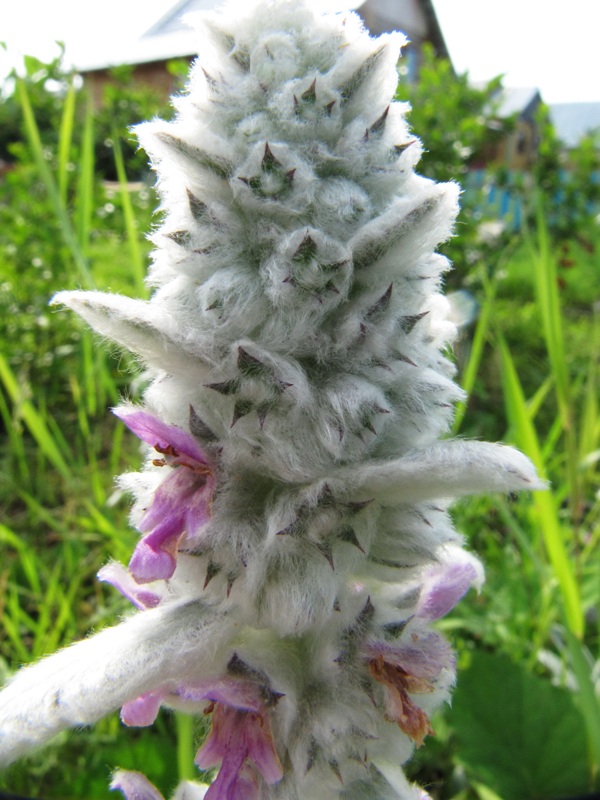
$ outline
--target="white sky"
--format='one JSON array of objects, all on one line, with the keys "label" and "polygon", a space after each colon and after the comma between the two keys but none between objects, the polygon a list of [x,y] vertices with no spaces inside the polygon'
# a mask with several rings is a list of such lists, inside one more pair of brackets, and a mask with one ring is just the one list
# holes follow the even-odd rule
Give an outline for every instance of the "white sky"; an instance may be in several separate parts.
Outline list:
[{"label": "white sky", "polygon": [[[503,72],[506,86],[539,88],[546,102],[600,101],[600,0],[570,0],[566,3],[550,0],[433,0],[445,39],[456,69],[460,72],[468,70],[473,80],[485,80]],[[58,38],[66,42],[68,55],[74,61],[84,59],[87,63],[92,53],[106,54],[125,40],[137,37],[174,4],[173,0],[32,0],[16,2],[0,2],[0,41],[7,42],[9,53],[0,52],[0,75],[5,74],[7,63],[13,63],[19,52],[46,58],[58,52],[52,42]]]},{"label": "white sky", "polygon": [[440,25],[457,73],[468,70],[472,80],[485,80],[504,73],[506,87],[538,87],[545,102],[600,102],[600,0],[569,0],[563,3],[556,0],[433,0]]}]

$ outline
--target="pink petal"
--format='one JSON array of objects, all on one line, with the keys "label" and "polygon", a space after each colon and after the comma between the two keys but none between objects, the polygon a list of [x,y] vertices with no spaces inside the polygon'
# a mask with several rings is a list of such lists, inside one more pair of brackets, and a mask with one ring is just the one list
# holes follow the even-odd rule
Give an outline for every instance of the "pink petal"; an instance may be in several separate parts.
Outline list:
[{"label": "pink petal", "polygon": [[183,527],[183,521],[188,507],[194,499],[196,492],[201,492],[204,504],[208,505],[210,498],[205,496],[203,492],[206,482],[205,477],[183,467],[170,468],[165,479],[160,483],[155,492],[151,503],[138,525],[140,531],[147,532],[164,522],[166,518],[179,519],[179,525]]},{"label": "pink petal", "polygon": [[283,776],[283,769],[274,745],[268,716],[261,717],[253,716],[248,720],[247,737],[249,747],[248,756],[268,784],[277,783]]},{"label": "pink petal", "polygon": [[190,499],[187,505],[185,517],[185,526],[186,532],[191,538],[195,537],[198,533],[211,518],[211,501],[215,483],[211,480],[206,482],[204,487],[197,488],[195,493]]},{"label": "pink petal", "polygon": [[440,618],[449,612],[467,592],[473,582],[477,579],[478,575],[474,565],[468,562],[463,562],[435,567],[428,571],[425,576],[416,612],[417,616],[432,621]]},{"label": "pink petal", "polygon": [[[143,538],[136,547],[129,563],[129,568],[135,580],[139,583],[146,583],[158,580],[166,580],[172,577],[176,567],[176,557],[177,547],[180,536],[174,535],[165,536],[160,528]],[[160,546],[154,545],[157,540]]]},{"label": "pink petal", "polygon": [[174,448],[179,454],[184,455],[199,465],[204,465],[208,463],[205,455],[192,435],[186,432],[177,426],[169,425],[145,411],[132,406],[121,406],[112,411],[118,417],[129,427],[131,431],[143,441],[162,452],[170,447]]},{"label": "pink petal", "polygon": [[113,774],[113,779],[110,785],[110,790],[120,790],[123,794],[126,800],[164,800],[162,795],[148,780],[145,776],[138,772],[122,770],[120,770]]},{"label": "pink petal", "polygon": [[221,703],[236,710],[259,712],[263,706],[263,700],[260,687],[255,683],[251,681],[232,678],[223,678],[216,680],[205,681],[179,688],[177,693],[181,699],[195,701],[206,700]]},{"label": "pink petal", "polygon": [[184,467],[178,467],[171,470],[166,479],[160,484],[155,492],[151,504],[137,526],[143,532],[148,532],[138,544],[128,566],[136,581],[144,583],[172,577],[175,569],[178,543],[188,526],[194,526],[193,534],[210,518],[210,500],[212,492],[212,483],[208,485],[204,476]]},{"label": "pink petal", "polygon": [[219,764],[226,759],[234,758],[234,762],[243,750],[242,764],[245,759],[247,750],[245,746],[240,747],[240,739],[243,732],[243,713],[217,703],[212,714],[211,729],[207,739],[197,753],[194,762],[202,769],[208,769]]},{"label": "pink petal", "polygon": [[265,781],[270,784],[278,782],[283,777],[283,770],[274,746],[268,716],[252,712],[240,711],[217,703],[213,712],[212,726],[209,737],[197,754],[194,762],[203,770],[221,763],[219,774],[215,783],[214,798],[231,800],[236,796],[238,775],[247,759],[261,773]]},{"label": "pink petal", "polygon": [[252,771],[247,765],[243,765],[232,782],[227,774],[221,780],[221,771],[209,789],[205,796],[205,800],[258,800],[259,795],[256,779]]},{"label": "pink petal", "polygon": [[122,707],[120,716],[123,723],[127,726],[145,727],[153,724],[156,719],[162,701],[164,697],[164,692],[158,691],[147,692],[134,700],[124,704]]},{"label": "pink petal", "polygon": [[202,770],[207,770],[220,765],[227,753],[225,743],[211,732],[206,740],[197,752],[193,762]]},{"label": "pink petal", "polygon": [[142,610],[156,607],[162,600],[161,594],[145,589],[137,583],[127,569],[121,564],[117,562],[111,562],[99,570],[97,576],[100,581],[107,582],[113,586],[137,608]]}]

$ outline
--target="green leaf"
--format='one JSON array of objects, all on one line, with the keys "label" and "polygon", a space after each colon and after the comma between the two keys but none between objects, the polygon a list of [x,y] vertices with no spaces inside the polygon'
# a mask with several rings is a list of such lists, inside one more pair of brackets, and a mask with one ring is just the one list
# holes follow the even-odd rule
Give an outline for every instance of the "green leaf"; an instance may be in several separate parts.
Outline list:
[{"label": "green leaf", "polygon": [[[575,571],[566,544],[566,539],[556,499],[551,491],[534,493],[534,505],[543,536],[548,555],[558,581],[564,605],[566,619],[569,628],[578,638],[582,638],[584,630],[584,613]],[[521,384],[509,349],[503,337],[498,335],[502,372],[503,394],[508,417],[515,434],[516,443],[531,460],[543,479],[546,475],[546,469],[537,432],[530,417]]]},{"label": "green leaf", "polygon": [[586,738],[583,719],[571,693],[527,672],[525,668],[503,656],[475,653],[468,669],[460,673],[459,685],[453,701],[452,718],[459,741],[459,757],[474,780],[483,783],[505,800],[549,800],[585,792],[589,787]]}]

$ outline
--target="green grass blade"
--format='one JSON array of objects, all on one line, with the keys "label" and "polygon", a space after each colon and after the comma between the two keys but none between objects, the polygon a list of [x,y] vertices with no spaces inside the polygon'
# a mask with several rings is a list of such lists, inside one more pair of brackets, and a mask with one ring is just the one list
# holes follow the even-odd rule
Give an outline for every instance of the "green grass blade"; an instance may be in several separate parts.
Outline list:
[{"label": "green grass blade", "polygon": [[145,271],[144,262],[140,246],[139,234],[128,188],[128,183],[120,140],[116,129],[112,137],[115,165],[119,183],[121,201],[124,215],[127,239],[130,251],[132,266],[132,272],[135,278],[137,291],[143,296],[147,293],[144,284]]},{"label": "green grass blade", "polygon": [[579,450],[579,462],[580,468],[586,463],[586,459],[599,448],[600,418],[598,402],[597,368],[596,364],[597,356],[597,351],[591,355],[589,362],[586,385],[584,394],[583,405],[580,421]]},{"label": "green grass blade", "polygon": [[550,246],[549,233],[545,219],[542,198],[538,195],[536,238],[535,245],[530,242],[535,294],[547,351],[555,381],[556,395],[565,435],[569,497],[573,519],[575,523],[579,521],[579,512],[581,491],[578,469],[578,452],[570,377],[565,347],[562,311],[558,285],[557,265]]},{"label": "green grass blade", "polygon": [[94,122],[93,109],[91,97],[88,97],[82,137],[76,204],[77,214],[76,212],[78,240],[82,253],[87,251],[91,229],[94,206],[95,162],[94,153]]},{"label": "green grass blade", "polygon": [[17,95],[23,114],[26,136],[35,162],[51,202],[59,224],[64,243],[69,251],[78,270],[82,285],[89,289],[94,288],[94,282],[86,259],[82,252],[65,207],[62,202],[58,186],[44,155],[44,150],[39,131],[25,82],[17,77],[16,82]]},{"label": "green grass blade", "polygon": [[12,548],[19,555],[19,562],[28,583],[34,595],[40,596],[41,592],[41,585],[39,577],[42,570],[36,552],[29,546],[25,540],[17,535],[13,530],[0,523],[0,545]]},{"label": "green grass blade", "polygon": [[50,511],[32,495],[22,490],[17,492],[20,498],[27,505],[28,511],[36,525],[40,522],[46,525],[52,530],[66,537],[69,532],[68,526],[64,519],[64,514],[62,509],[57,510],[54,514]]},{"label": "green grass blade", "polygon": [[30,401],[23,399],[16,379],[4,357],[0,353],[0,381],[4,386],[7,393],[34,439],[45,456],[58,471],[64,479],[71,478],[71,471],[52,436],[46,423]]},{"label": "green grass blade", "polygon": [[476,791],[480,800],[502,800],[502,798],[498,795],[491,789],[485,785],[477,782],[473,782],[473,787]]},{"label": "green grass blade", "polygon": [[[565,537],[560,521],[555,499],[551,491],[535,491],[533,495],[536,517],[540,525],[548,556],[560,588],[567,624],[570,630],[579,638],[583,637],[584,627],[584,617],[578,584],[574,572],[571,567],[571,559],[565,544]],[[542,478],[546,478],[546,468],[537,434],[530,417],[522,388],[509,350],[504,340],[500,335],[499,342],[501,358],[504,396],[508,417],[515,435],[516,443],[532,461]]]},{"label": "green grass blade", "polygon": [[74,122],[76,103],[76,91],[73,83],[71,82],[64,100],[64,106],[60,124],[59,137],[58,160],[58,187],[61,206],[66,207],[67,203],[67,196],[68,182]]},{"label": "green grass blade", "polygon": [[0,391],[0,418],[3,422],[8,439],[9,445],[8,449],[11,457],[15,459],[19,476],[23,482],[29,483],[31,476],[31,471],[25,450],[23,439],[19,431],[14,424],[13,416],[7,399],[4,392]]},{"label": "green grass blade", "polygon": [[62,559],[56,563],[50,575],[43,603],[39,612],[35,634],[35,651],[36,657],[53,652],[60,645],[65,629],[73,619],[74,602],[81,583],[82,575],[81,571],[77,573],[70,569],[66,560]]},{"label": "green grass blade", "polygon": [[23,643],[20,629],[20,625],[16,622],[20,617],[18,602],[13,600],[17,596],[11,592],[6,603],[6,608],[0,619],[1,624],[5,634],[11,643],[15,658],[15,662],[28,663],[31,659],[31,654]]},{"label": "green grass blade", "polygon": [[17,552],[22,553],[27,547],[26,543],[13,531],[4,524],[0,523],[0,544],[5,545],[15,549]]},{"label": "green grass blade", "polygon": [[492,316],[493,306],[493,297],[488,296],[481,310],[475,331],[467,364],[462,376],[461,385],[467,396],[467,400],[457,404],[453,429],[453,435],[457,434],[463,421],[467,408],[468,398],[473,390],[481,362]]}]

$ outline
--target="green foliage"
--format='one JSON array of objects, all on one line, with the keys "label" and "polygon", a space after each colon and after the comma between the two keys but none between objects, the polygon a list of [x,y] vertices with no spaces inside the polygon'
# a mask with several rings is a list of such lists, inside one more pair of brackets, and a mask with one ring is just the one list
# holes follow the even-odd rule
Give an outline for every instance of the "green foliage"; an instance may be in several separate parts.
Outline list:
[{"label": "green foliage", "polygon": [[[119,141],[128,176],[133,180],[143,179],[148,171],[146,154],[139,149],[135,135],[129,130],[133,124],[156,117],[169,120],[174,112],[167,99],[153,87],[135,79],[133,67],[126,65],[111,68],[109,75],[109,80],[103,85],[101,101],[95,115],[96,139],[96,168],[99,174],[110,180],[118,180],[113,151],[113,144]],[[184,58],[170,63],[169,70],[177,83],[183,77],[182,68],[187,75],[188,63]]]},{"label": "green foliage", "polygon": [[[69,89],[73,82],[73,77],[64,67],[62,62],[64,50],[61,45],[60,53],[51,61],[46,63],[32,56],[25,56],[24,61],[24,74],[22,78],[32,103],[36,110],[36,117],[45,144],[50,147],[56,146],[59,136],[62,107]],[[13,72],[6,82],[3,93],[0,97],[0,161],[13,161],[12,146],[23,140],[23,116],[21,103],[13,90],[17,73]]]},{"label": "green foliage", "polygon": [[475,780],[487,785],[504,800],[550,800],[581,793],[591,788],[586,755],[586,743],[582,717],[571,693],[529,673],[527,669],[504,656],[474,653],[469,666],[461,671],[457,690],[454,696],[450,719],[456,730],[458,757]]},{"label": "green foliage", "polygon": [[437,57],[432,46],[426,43],[423,50],[418,82],[412,83],[401,75],[396,98],[411,103],[410,121],[413,128],[423,139],[427,149],[418,168],[421,173],[438,181],[461,180],[472,166],[481,164],[485,150],[507,133],[512,127],[511,123],[498,120],[497,116],[498,94],[502,85],[501,77],[494,78],[479,89],[471,84],[467,73],[457,75],[449,61]]},{"label": "green foliage", "polygon": [[[592,675],[597,674],[598,635],[593,616],[600,600],[600,567],[593,553],[600,537],[600,499],[597,494],[600,427],[597,398],[598,320],[592,304],[600,289],[598,273],[589,282],[584,259],[573,266],[573,283],[561,292],[560,274],[541,207],[535,237],[524,241],[492,283],[483,271],[484,306],[471,352],[477,363],[469,362],[464,372],[474,386],[487,386],[489,396],[503,399],[507,429],[504,438],[522,448],[551,482],[548,492],[536,492],[533,498],[497,504],[496,514],[482,500],[458,508],[463,530],[472,531],[474,549],[484,554],[489,578],[478,602],[462,604],[456,623],[474,642],[512,655],[540,675],[542,662],[556,665],[553,678],[572,674],[570,685],[580,687],[574,699],[581,712],[580,727],[586,738],[587,776],[597,778],[600,761],[600,704]],[[483,759],[481,747],[467,765],[473,778],[486,781],[501,797],[554,796],[545,783],[547,793],[538,795],[527,789],[507,786],[500,777],[473,767],[474,760]],[[564,795],[576,794],[582,784],[574,780],[556,784]],[[463,419],[468,432],[471,420],[480,425],[481,408],[470,408]],[[501,714],[496,716],[497,736],[508,735]],[[584,305],[576,277],[585,282],[589,301]],[[519,770],[530,779],[535,773],[518,759]],[[495,402],[495,419],[502,420]],[[534,361],[536,367],[533,379],[530,366]]]},{"label": "green foliage", "polygon": [[[589,244],[585,232],[598,214],[600,201],[600,131],[588,133],[573,147],[568,150],[560,140],[551,122],[548,108],[542,105],[536,117],[540,132],[538,154],[533,170],[534,184],[543,196],[546,204],[546,219],[553,237],[563,242],[578,240]],[[535,214],[535,203],[532,210]]]},{"label": "green foliage", "polygon": [[[470,169],[486,166],[486,158],[498,142],[514,128],[514,119],[499,119],[497,112],[502,83],[500,76],[479,87],[470,84],[468,73],[456,74],[450,61],[436,57],[432,46],[426,44],[423,49],[418,81],[413,83],[401,75],[396,98],[410,102],[409,121],[415,132],[423,139],[426,149],[418,168],[421,173],[438,181],[457,181],[464,184]],[[480,210],[481,198],[478,192],[463,193],[457,225],[458,236],[445,246],[444,250],[458,268],[467,269],[477,257],[489,257],[492,252],[480,235],[479,228],[484,219]]]},{"label": "green foliage", "polygon": [[[68,315],[50,314],[47,304],[54,293],[65,286],[94,285],[139,294],[144,291],[132,266],[132,252],[141,263],[148,251],[142,233],[150,227],[154,198],[146,187],[130,190],[122,157],[118,159],[119,185],[104,185],[95,164],[93,112],[84,95],[66,79],[50,94],[42,76],[59,76],[57,62],[46,67],[29,58],[26,77],[16,82],[16,92],[2,109],[18,104],[10,147],[12,166],[0,181],[0,491],[0,503],[5,514],[0,530],[0,666],[5,680],[10,671],[88,633],[88,628],[106,625],[125,610],[126,602],[94,580],[98,568],[110,555],[126,561],[135,537],[126,524],[126,507],[112,492],[113,475],[126,469],[135,452],[132,444],[124,451],[122,426],[116,426],[108,410],[129,387],[133,374],[123,354],[109,354]],[[91,735],[102,745],[89,752],[89,734],[76,734],[69,736],[69,759],[65,761],[53,747],[4,774],[0,786],[23,795],[64,798],[104,797],[109,776],[106,759],[131,767],[134,757],[152,762],[148,770],[166,791],[177,781],[176,726],[168,719],[154,732],[141,731],[124,746],[121,725],[116,717],[99,724]]]},{"label": "green foliage", "polygon": [[[141,764],[153,783],[168,795],[178,780],[174,720],[173,715],[161,714],[153,729],[125,729],[116,714],[96,725],[93,732],[86,730],[61,734],[44,751],[32,755],[24,762],[8,769],[0,779],[0,785],[23,796],[48,800],[78,800],[96,798],[107,798],[111,772],[115,765],[124,769],[138,769]],[[90,747],[90,735],[97,745]],[[63,758],[66,750],[70,759]]]}]

